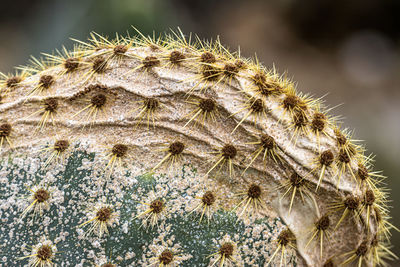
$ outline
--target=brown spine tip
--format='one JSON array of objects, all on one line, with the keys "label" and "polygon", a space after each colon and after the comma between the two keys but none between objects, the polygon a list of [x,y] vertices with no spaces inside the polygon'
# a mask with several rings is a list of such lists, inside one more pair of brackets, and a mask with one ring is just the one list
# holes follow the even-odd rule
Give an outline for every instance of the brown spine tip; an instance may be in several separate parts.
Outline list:
[{"label": "brown spine tip", "polygon": [[261,72],[259,72],[252,76],[251,78],[257,87],[258,87],[260,94],[266,97],[267,97],[273,94],[281,94],[282,92],[282,88],[276,83],[272,81],[273,82],[267,82],[267,79],[265,74]]},{"label": "brown spine tip", "polygon": [[83,91],[81,91],[72,96],[69,100],[72,101],[82,96],[87,94],[92,91],[107,91],[108,87],[104,85],[98,84],[91,84],[87,86],[86,86]]},{"label": "brown spine tip", "polygon": [[264,84],[264,85],[258,87],[261,94],[262,95],[266,97],[267,97],[273,94],[274,92],[274,90],[272,86],[268,84]]},{"label": "brown spine tip", "polygon": [[357,176],[363,181],[364,181],[369,178],[369,174],[368,170],[364,165],[360,164],[358,165]]},{"label": "brown spine tip", "polygon": [[97,211],[96,216],[99,221],[104,222],[108,221],[111,217],[112,212],[111,208],[107,207],[103,207]]},{"label": "brown spine tip", "polygon": [[265,86],[266,82],[266,77],[264,73],[256,73],[252,78],[252,79],[256,85],[260,88]]},{"label": "brown spine tip", "polygon": [[363,241],[358,247],[355,252],[355,253],[358,257],[362,257],[366,255],[368,251],[369,247],[368,246],[367,241]]},{"label": "brown spine tip", "polygon": [[45,111],[55,112],[58,107],[58,100],[54,98],[49,98],[44,100],[44,107]]},{"label": "brown spine tip", "polygon": [[161,264],[161,266],[167,266],[172,262],[174,257],[172,252],[170,250],[166,249],[159,255],[158,259]]},{"label": "brown spine tip", "polygon": [[288,110],[292,110],[296,108],[298,106],[299,102],[299,100],[297,96],[293,95],[287,95],[283,100],[282,102],[284,109]]},{"label": "brown spine tip", "polygon": [[125,54],[127,51],[128,49],[129,48],[125,45],[119,44],[121,45],[116,45],[113,50],[114,54],[119,55]]},{"label": "brown spine tip", "polygon": [[219,76],[221,72],[218,69],[218,68],[211,66],[208,65],[204,66],[202,70],[202,74],[205,80],[212,81],[218,79]]},{"label": "brown spine tip", "polygon": [[332,259],[327,260],[324,264],[323,267],[334,267],[335,266]]},{"label": "brown spine tip", "polygon": [[169,148],[169,152],[173,155],[178,155],[182,153],[185,147],[185,145],[181,142],[177,141],[170,144]]},{"label": "brown spine tip", "polygon": [[317,221],[315,225],[318,230],[324,231],[328,229],[330,225],[330,220],[328,215],[325,215],[323,216]]},{"label": "brown spine tip", "polygon": [[213,112],[215,110],[216,106],[216,104],[214,100],[212,99],[202,99],[201,101],[200,99],[199,105],[200,109],[204,112]]},{"label": "brown spine tip", "polygon": [[290,182],[292,186],[298,188],[304,185],[304,179],[296,173],[293,173],[290,177]]},{"label": "brown spine tip", "polygon": [[306,126],[308,122],[308,119],[304,112],[298,111],[294,114],[293,118],[293,122],[296,128],[301,128]]},{"label": "brown spine tip", "polygon": [[170,62],[174,64],[178,64],[183,60],[185,59],[185,55],[182,52],[175,50],[171,52],[169,58]]},{"label": "brown spine tip", "polygon": [[233,256],[234,248],[233,244],[229,243],[225,243],[221,245],[219,251],[220,255],[226,258],[229,258]]},{"label": "brown spine tip", "polygon": [[47,190],[43,189],[39,189],[35,192],[34,197],[34,198],[38,203],[42,203],[46,201],[50,198],[50,194]]},{"label": "brown spine tip", "polygon": [[289,229],[285,229],[278,235],[277,239],[279,244],[283,246],[287,246],[292,238],[293,238],[293,234],[292,233]]},{"label": "brown spine tip", "polygon": [[53,76],[49,75],[42,75],[40,78],[39,82],[41,86],[42,87],[46,89],[48,89],[55,81]]},{"label": "brown spine tip", "polygon": [[37,255],[36,255],[40,260],[48,262],[52,256],[53,254],[53,252],[50,246],[46,245],[42,245],[37,251]]},{"label": "brown spine tip", "polygon": [[152,51],[158,51],[160,48],[158,45],[151,43],[148,45],[149,47]]},{"label": "brown spine tip", "polygon": [[92,85],[88,85],[85,89],[85,91],[89,92],[90,91],[96,90],[100,91],[101,90],[105,91],[109,88],[107,86],[100,84],[90,84]]},{"label": "brown spine tip", "polygon": [[99,108],[105,105],[107,97],[103,94],[100,93],[95,95],[91,98],[91,104],[96,107]]},{"label": "brown spine tip", "polygon": [[2,138],[10,136],[12,128],[12,126],[8,123],[4,123],[0,125],[0,138]]},{"label": "brown spine tip", "polygon": [[235,148],[236,147],[230,144],[228,144],[226,145],[222,148],[222,154],[224,158],[229,159],[233,159],[237,154],[237,149]]},{"label": "brown spine tip", "polygon": [[154,110],[158,108],[159,106],[159,101],[157,99],[153,98],[148,98],[144,100],[144,104],[146,108],[146,109],[150,110]]},{"label": "brown spine tip", "polygon": [[315,113],[313,116],[312,122],[311,123],[312,129],[316,132],[322,132],[324,129],[326,125],[326,116],[322,113]]},{"label": "brown spine tip", "polygon": [[364,197],[364,201],[365,205],[370,206],[372,206],[374,203],[376,199],[375,195],[373,191],[374,190],[367,190],[365,193]]},{"label": "brown spine tip", "polygon": [[374,207],[375,215],[376,222],[379,224],[381,224],[383,219],[381,212],[379,209],[380,208]]},{"label": "brown spine tip", "polygon": [[213,204],[214,202],[215,204],[215,195],[210,191],[208,191],[204,193],[201,199],[203,203],[204,204],[209,206]]},{"label": "brown spine tip", "polygon": [[331,150],[325,150],[327,151],[323,151],[320,156],[319,159],[320,164],[324,166],[329,166],[333,163],[334,157],[334,155]]},{"label": "brown spine tip", "polygon": [[264,109],[264,104],[262,100],[263,99],[256,99],[253,103],[252,101],[251,107],[252,111],[256,112],[254,113],[259,113],[263,111]]},{"label": "brown spine tip", "polygon": [[67,150],[69,146],[69,141],[67,140],[57,140],[54,145],[54,150],[61,153]]},{"label": "brown spine tip", "polygon": [[115,267],[117,266],[111,263],[106,263],[100,266],[103,267]]},{"label": "brown spine tip", "polygon": [[150,203],[150,208],[152,211],[152,212],[157,214],[162,212],[164,208],[164,202],[160,200],[155,200]]},{"label": "brown spine tip", "polygon": [[101,73],[105,72],[106,68],[106,60],[102,57],[98,57],[94,59],[92,67],[93,71],[97,73]]},{"label": "brown spine tip", "polygon": [[357,209],[359,205],[360,201],[358,198],[359,197],[352,196],[348,196],[344,201],[344,206],[348,209],[353,211]]},{"label": "brown spine tip", "polygon": [[22,78],[18,76],[16,76],[8,78],[6,82],[6,86],[9,88],[13,88],[17,86],[22,80]]},{"label": "brown spine tip", "polygon": [[78,69],[79,65],[79,60],[76,58],[68,58],[64,63],[64,67],[67,71],[68,72],[72,72]]},{"label": "brown spine tip", "polygon": [[273,149],[275,146],[275,142],[273,138],[274,137],[272,137],[267,134],[262,134],[260,140],[261,138],[261,142],[262,146],[266,149]]},{"label": "brown spine tip", "polygon": [[224,74],[228,76],[233,76],[237,74],[239,70],[237,66],[234,64],[230,63],[226,63],[224,67]]},{"label": "brown spine tip", "polygon": [[377,234],[375,234],[371,240],[371,247],[377,247],[379,246],[379,242],[380,242]]},{"label": "brown spine tip", "polygon": [[253,184],[251,185],[250,185],[248,189],[247,194],[249,198],[256,199],[260,198],[261,194],[262,191],[260,186]]},{"label": "brown spine tip", "polygon": [[340,149],[338,156],[338,160],[343,163],[347,163],[346,164],[350,162],[350,158],[346,150],[344,149]]},{"label": "brown spine tip", "polygon": [[338,130],[335,130],[335,132],[337,143],[341,146],[342,146],[346,145],[347,141],[347,139],[345,135]]},{"label": "brown spine tip", "polygon": [[142,63],[145,68],[149,68],[158,66],[160,64],[160,60],[158,59],[156,58],[158,57],[152,56],[149,56],[145,57],[145,58]]},{"label": "brown spine tip", "polygon": [[201,62],[211,64],[216,62],[216,57],[210,52],[203,52],[205,53],[201,54],[200,58]]},{"label": "brown spine tip", "polygon": [[247,68],[246,64],[243,60],[237,59],[239,60],[236,60],[234,64],[235,64],[235,66],[239,69],[245,69]]},{"label": "brown spine tip", "polygon": [[128,146],[123,144],[117,144],[113,146],[112,150],[112,154],[116,156],[117,157],[121,157],[125,156],[128,150]]}]

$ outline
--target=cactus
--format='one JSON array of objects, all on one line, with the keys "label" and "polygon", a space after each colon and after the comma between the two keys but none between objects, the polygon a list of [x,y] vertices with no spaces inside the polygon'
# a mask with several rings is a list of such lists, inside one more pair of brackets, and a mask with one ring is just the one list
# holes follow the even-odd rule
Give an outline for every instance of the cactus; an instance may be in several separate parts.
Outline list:
[{"label": "cactus", "polygon": [[2,75],[0,82],[0,130],[1,262],[3,266],[307,266],[336,266],[340,265],[379,266],[396,257],[390,250],[390,231],[397,228],[390,223],[387,189],[383,188],[384,176],[372,169],[373,157],[367,156],[363,145],[352,139],[352,132],[343,128],[320,99],[298,92],[293,81],[271,69],[264,68],[256,59],[246,59],[222,46],[218,38],[214,43],[186,36],[179,29],[159,38],[145,36],[139,32],[135,37],[120,37],[111,40],[93,32],[87,42],[77,41],[72,50],[63,49],[39,59],[32,57],[30,65],[19,67],[16,74]]}]

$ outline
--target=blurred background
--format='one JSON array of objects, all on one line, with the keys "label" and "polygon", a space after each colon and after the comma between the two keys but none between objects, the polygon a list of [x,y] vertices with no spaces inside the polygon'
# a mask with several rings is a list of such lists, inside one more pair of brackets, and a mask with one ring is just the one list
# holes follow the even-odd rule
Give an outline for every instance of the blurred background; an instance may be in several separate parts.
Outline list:
[{"label": "blurred background", "polygon": [[[206,0],[197,1],[179,0],[24,0],[14,1],[2,0],[0,22],[0,72],[13,72],[13,66],[26,64],[30,54],[39,57],[41,52],[49,52],[64,45],[72,48],[72,42],[69,37],[86,40],[91,30],[113,37],[116,32],[123,34],[127,31],[134,33],[130,25],[134,25],[145,34],[159,33],[180,27],[184,33],[195,32],[202,38],[210,39],[220,35],[223,43],[235,51],[239,45],[244,56],[252,56],[256,53],[261,62],[270,67],[274,64],[281,73],[285,71],[298,82],[298,88],[317,97],[325,96],[326,104],[332,107],[339,105],[331,112],[336,115],[347,114],[343,118],[344,126],[355,130],[353,138],[365,140],[369,153],[376,155],[376,170],[384,170],[384,175],[388,176],[387,183],[391,191],[393,223],[400,228],[400,39],[400,0],[278,0],[274,1]],[[400,233],[393,233],[394,252],[400,255]],[[392,266],[400,266],[400,262],[392,262]]]}]

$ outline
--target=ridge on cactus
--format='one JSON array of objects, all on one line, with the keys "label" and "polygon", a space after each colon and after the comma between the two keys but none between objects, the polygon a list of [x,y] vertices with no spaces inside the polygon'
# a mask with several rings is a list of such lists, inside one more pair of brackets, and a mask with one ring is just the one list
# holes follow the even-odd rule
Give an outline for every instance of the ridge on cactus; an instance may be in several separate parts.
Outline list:
[{"label": "ridge on cactus", "polygon": [[42,58],[32,58],[28,66],[18,67],[15,74],[1,74],[0,97],[0,216],[1,266],[258,266],[381,266],[398,257],[390,250],[391,230],[398,230],[390,221],[387,192],[381,172],[373,170],[373,157],[366,156],[364,145],[352,139],[351,130],[341,128],[341,123],[330,114],[322,99],[298,92],[295,83],[285,75],[261,65],[257,59],[242,58],[238,52],[231,52],[218,40],[210,43],[192,35],[186,36],[179,29],[159,38],[145,36],[138,32],[134,37],[117,35],[113,40],[92,32],[87,42],[76,40],[74,48],[43,54]]}]

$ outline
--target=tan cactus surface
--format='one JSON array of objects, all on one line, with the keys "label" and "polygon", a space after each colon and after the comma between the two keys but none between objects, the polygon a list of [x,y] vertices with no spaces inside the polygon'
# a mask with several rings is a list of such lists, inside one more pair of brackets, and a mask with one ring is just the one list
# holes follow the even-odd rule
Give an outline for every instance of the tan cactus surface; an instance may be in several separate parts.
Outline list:
[{"label": "tan cactus surface", "polygon": [[72,50],[63,49],[33,60],[29,66],[19,67],[16,74],[3,75],[0,86],[1,205],[1,263],[6,266],[171,266],[379,266],[396,257],[390,250],[390,231],[397,228],[389,222],[388,198],[382,173],[373,170],[373,157],[367,156],[363,145],[352,139],[351,130],[341,129],[341,122],[330,114],[322,99],[298,92],[296,83],[287,77],[263,66],[255,59],[242,58],[239,52],[231,52],[218,41],[208,42],[178,30],[159,38],[148,37],[138,33],[133,37],[106,38],[93,32],[87,42],[78,41]]}]

